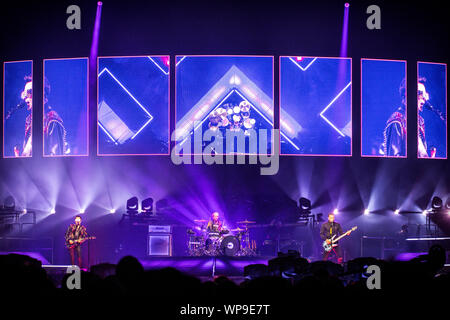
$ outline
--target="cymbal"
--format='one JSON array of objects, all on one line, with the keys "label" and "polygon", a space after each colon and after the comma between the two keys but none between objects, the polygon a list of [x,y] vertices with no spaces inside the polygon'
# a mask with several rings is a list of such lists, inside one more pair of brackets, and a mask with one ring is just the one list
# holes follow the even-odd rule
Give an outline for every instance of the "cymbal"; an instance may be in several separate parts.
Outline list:
[{"label": "cymbal", "polygon": [[194,220],[194,222],[199,223],[204,223],[208,221],[206,220],[201,219],[198,219]]},{"label": "cymbal", "polygon": [[240,232],[245,231],[245,229],[237,228],[235,229],[230,230],[233,232]]},{"label": "cymbal", "polygon": [[252,224],[257,222],[253,221],[243,220],[245,221],[240,221],[236,223],[238,224]]}]

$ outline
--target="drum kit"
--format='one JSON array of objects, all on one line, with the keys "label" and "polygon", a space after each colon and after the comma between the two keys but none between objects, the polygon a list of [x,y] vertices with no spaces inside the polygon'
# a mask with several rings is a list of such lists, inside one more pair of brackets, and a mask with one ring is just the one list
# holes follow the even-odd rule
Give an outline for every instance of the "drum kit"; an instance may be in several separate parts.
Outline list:
[{"label": "drum kit", "polygon": [[210,113],[208,117],[209,121],[208,128],[214,131],[227,128],[233,131],[237,131],[244,130],[245,135],[250,135],[250,132],[247,130],[254,128],[256,121],[255,119],[250,117],[251,106],[249,102],[245,100],[239,102],[239,104],[227,103],[217,108]]},{"label": "drum kit", "polygon": [[218,256],[222,255],[231,256],[256,256],[256,242],[250,240],[249,225],[254,224],[256,221],[250,221],[246,220],[237,222],[238,227],[234,229],[228,230],[225,226],[219,232],[208,232],[206,228],[207,220],[194,220],[196,226],[187,231],[189,237],[188,246],[188,254],[191,256]]}]

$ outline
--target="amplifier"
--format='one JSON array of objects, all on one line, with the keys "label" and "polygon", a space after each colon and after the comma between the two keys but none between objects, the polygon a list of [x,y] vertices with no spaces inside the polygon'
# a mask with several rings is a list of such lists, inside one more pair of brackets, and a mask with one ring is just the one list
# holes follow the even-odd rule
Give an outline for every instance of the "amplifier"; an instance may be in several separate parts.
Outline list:
[{"label": "amplifier", "polygon": [[172,229],[170,225],[148,225],[148,247],[147,254],[150,256],[172,256],[172,235],[171,233]]},{"label": "amplifier", "polygon": [[172,235],[168,234],[149,234],[148,239],[148,255],[151,256],[171,256],[172,254]]},{"label": "amplifier", "polygon": [[149,225],[148,228],[148,232],[151,233],[171,233],[171,226],[169,225]]}]

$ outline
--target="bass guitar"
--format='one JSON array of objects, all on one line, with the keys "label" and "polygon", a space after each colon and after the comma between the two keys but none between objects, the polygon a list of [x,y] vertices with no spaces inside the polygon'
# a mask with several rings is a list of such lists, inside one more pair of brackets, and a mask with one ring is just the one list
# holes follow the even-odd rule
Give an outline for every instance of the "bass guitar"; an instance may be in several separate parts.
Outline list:
[{"label": "bass guitar", "polygon": [[335,235],[330,239],[330,243],[326,243],[328,242],[326,241],[323,242],[323,247],[326,252],[330,252],[333,248],[338,246],[337,242],[344,237],[348,235],[352,232],[357,229],[357,226],[354,226],[354,227],[343,234],[336,238],[335,239],[336,235]]}]

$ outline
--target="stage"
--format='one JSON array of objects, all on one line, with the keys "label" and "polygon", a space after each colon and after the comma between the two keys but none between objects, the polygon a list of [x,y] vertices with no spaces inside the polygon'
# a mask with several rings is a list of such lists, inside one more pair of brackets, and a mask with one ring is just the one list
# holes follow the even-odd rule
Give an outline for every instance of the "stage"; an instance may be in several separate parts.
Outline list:
[{"label": "stage", "polygon": [[[188,256],[184,257],[157,257],[138,259],[145,270],[157,270],[165,268],[174,268],[187,275],[197,277],[203,281],[212,280],[216,277],[220,276],[224,276],[238,283],[245,281],[244,269],[247,265],[256,264],[262,264],[267,265],[268,261],[275,257],[228,257],[224,256],[214,257],[193,257]],[[70,265],[59,265],[43,264],[43,267],[54,283],[59,286]],[[106,275],[114,274],[115,265],[105,263],[90,268],[91,271],[101,268],[102,275]],[[33,258],[39,259],[37,255],[32,255]]]},{"label": "stage", "polygon": [[268,261],[274,257],[229,257],[225,256],[211,257],[205,256],[203,257],[173,257],[159,258],[153,257],[140,260],[145,269],[155,269],[169,267],[175,268],[187,274],[202,277],[211,277],[223,275],[226,276],[239,277],[243,277],[244,273],[244,267],[250,264],[267,264]]},{"label": "stage", "polygon": [[[448,158],[448,104],[449,20],[440,0],[414,4],[410,0],[386,1],[273,1],[104,1],[78,0],[75,5],[53,0],[43,1],[5,1],[1,14],[2,111],[0,161],[0,283],[11,296],[81,295],[104,296],[111,295],[167,298],[172,296],[207,297],[222,303],[221,297],[275,296],[303,302],[300,296],[343,297],[351,303],[332,307],[354,306],[354,296],[366,299],[386,293],[436,296],[439,288],[450,289],[450,162]],[[298,310],[304,305],[293,303],[288,306]]]}]

